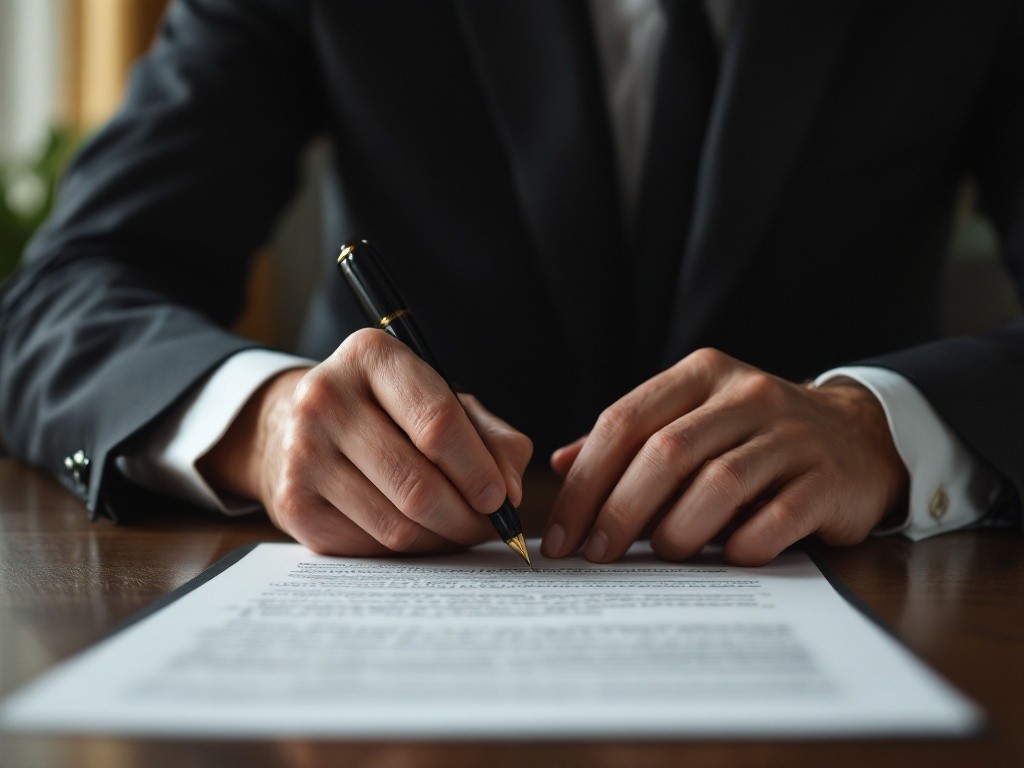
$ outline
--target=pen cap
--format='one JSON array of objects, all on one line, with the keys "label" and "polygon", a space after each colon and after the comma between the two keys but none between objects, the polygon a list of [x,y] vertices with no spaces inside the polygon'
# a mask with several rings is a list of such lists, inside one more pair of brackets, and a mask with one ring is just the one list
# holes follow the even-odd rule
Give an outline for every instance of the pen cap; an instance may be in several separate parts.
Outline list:
[{"label": "pen cap", "polygon": [[384,264],[379,253],[368,241],[364,240],[357,243],[348,244],[343,247],[338,258],[338,267],[354,292],[368,318],[378,323],[399,311],[407,309],[393,279]]},{"label": "pen cap", "polygon": [[396,282],[388,271],[378,251],[366,240],[343,246],[338,258],[338,267],[360,302],[369,322],[406,344],[422,359],[431,366],[444,378],[444,374],[399,291]]}]

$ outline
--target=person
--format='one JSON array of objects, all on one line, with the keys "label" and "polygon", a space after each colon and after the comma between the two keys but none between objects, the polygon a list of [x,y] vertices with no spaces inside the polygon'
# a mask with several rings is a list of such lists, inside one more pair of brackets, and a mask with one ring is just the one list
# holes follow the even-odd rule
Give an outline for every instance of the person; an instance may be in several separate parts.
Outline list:
[{"label": "person", "polygon": [[[258,501],[277,525],[316,551],[351,555],[443,551],[493,537],[485,518],[507,493],[516,504],[532,449],[566,478],[543,537],[545,554],[612,562],[647,529],[657,554],[683,560],[720,534],[731,562],[760,565],[809,534],[833,544],[855,544],[873,531],[898,530],[918,539],[1020,507],[1024,478],[1024,322],[973,337],[938,338],[938,279],[958,187],[970,175],[1001,236],[1003,257],[1020,290],[1024,287],[1024,18],[1020,3],[836,4],[630,0],[355,3],[312,0],[180,0],[170,8],[155,46],[136,68],[120,113],[87,143],[68,172],[56,212],[32,244],[0,302],[0,399],[3,432],[13,453],[57,475],[97,513],[126,517],[148,487],[230,510]],[[293,187],[298,151],[318,133],[333,140],[328,243],[369,238],[390,261],[449,375],[473,395],[456,395],[402,344],[365,324],[343,281],[328,274],[313,301],[296,357],[265,349],[226,330],[240,310],[247,264]]]}]

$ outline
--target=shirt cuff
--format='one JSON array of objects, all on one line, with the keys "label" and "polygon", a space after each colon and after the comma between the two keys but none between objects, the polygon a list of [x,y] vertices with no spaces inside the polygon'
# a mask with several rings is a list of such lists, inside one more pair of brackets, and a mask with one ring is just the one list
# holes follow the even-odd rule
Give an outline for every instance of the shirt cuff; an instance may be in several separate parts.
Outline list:
[{"label": "shirt cuff", "polygon": [[116,467],[129,479],[143,487],[176,496],[202,507],[220,511],[228,515],[238,515],[258,510],[260,505],[250,500],[213,490],[195,465],[223,436],[242,408],[259,387],[274,376],[287,370],[316,365],[315,361],[265,349],[251,349],[239,352],[229,358],[205,379],[197,383],[181,402],[161,418],[145,440],[130,452],[116,458]]},{"label": "shirt cuff", "polygon": [[983,464],[945,423],[915,386],[901,375],[884,368],[865,366],[850,366],[833,369],[822,374],[814,382],[815,387],[840,378],[849,379],[865,387],[877,398],[885,413],[895,446],[908,471],[910,483],[908,515],[900,524],[875,530],[877,534],[901,533],[915,541],[973,524],[986,515],[999,496],[1002,479]]}]

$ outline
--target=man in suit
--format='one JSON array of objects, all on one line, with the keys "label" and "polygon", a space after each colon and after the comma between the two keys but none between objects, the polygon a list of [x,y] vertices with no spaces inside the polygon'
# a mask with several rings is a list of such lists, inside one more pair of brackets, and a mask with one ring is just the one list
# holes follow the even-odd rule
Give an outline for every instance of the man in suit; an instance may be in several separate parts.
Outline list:
[{"label": "man in suit", "polygon": [[[1019,508],[1024,479],[1024,322],[972,338],[937,339],[937,286],[956,190],[968,174],[976,179],[1019,288],[1024,286],[1024,18],[1018,3],[863,4],[684,2],[328,2],[321,0],[180,0],[169,13],[157,44],[135,71],[123,109],[79,154],[64,185],[59,208],[2,296],[0,377],[3,429],[13,452],[61,477],[96,512],[127,514],[144,485],[231,510],[239,497],[261,503],[279,526],[316,550],[344,554],[439,550],[487,538],[485,517],[507,493],[517,502],[532,441],[566,479],[545,534],[544,552],[613,561],[649,526],[656,552],[681,560],[724,531],[728,559],[761,564],[806,534],[843,545],[885,528],[919,538],[972,523],[997,508]],[[455,398],[434,373],[385,333],[368,329],[339,278],[327,276],[310,310],[298,358],[260,349],[224,329],[239,311],[247,262],[292,188],[299,149],[318,132],[333,139],[331,243],[367,236],[388,256],[450,375],[480,397]]]}]

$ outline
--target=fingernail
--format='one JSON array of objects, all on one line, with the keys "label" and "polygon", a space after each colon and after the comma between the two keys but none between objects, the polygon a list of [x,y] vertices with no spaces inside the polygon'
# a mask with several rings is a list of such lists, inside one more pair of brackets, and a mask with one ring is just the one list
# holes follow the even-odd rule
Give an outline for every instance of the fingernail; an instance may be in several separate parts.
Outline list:
[{"label": "fingernail", "polygon": [[565,541],[565,530],[561,525],[556,523],[551,526],[544,535],[542,543],[542,550],[546,557],[556,557],[560,555]]},{"label": "fingernail", "polygon": [[481,507],[488,513],[494,512],[503,504],[505,497],[504,490],[500,484],[495,483],[488,486],[479,496],[479,507]]},{"label": "fingernail", "polygon": [[604,560],[608,546],[608,535],[602,531],[597,531],[590,536],[585,548],[585,556],[587,560],[600,562]]}]

